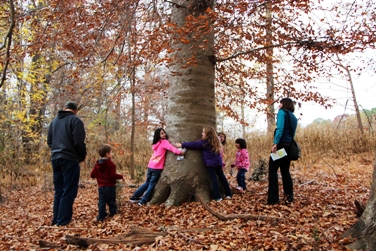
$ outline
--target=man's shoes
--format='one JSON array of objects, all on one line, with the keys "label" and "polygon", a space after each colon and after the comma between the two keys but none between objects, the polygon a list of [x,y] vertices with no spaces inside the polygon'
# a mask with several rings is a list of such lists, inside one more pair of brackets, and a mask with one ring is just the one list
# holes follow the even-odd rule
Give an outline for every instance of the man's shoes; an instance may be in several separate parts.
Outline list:
[{"label": "man's shoes", "polygon": [[274,205],[279,204],[278,200],[277,202],[267,202],[266,205]]},{"label": "man's shoes", "polygon": [[231,198],[231,196],[227,196],[226,195],[225,200],[230,200]]},{"label": "man's shoes", "polygon": [[144,203],[141,201],[137,203],[139,204],[137,205],[142,206],[146,204],[147,203]]},{"label": "man's shoes", "polygon": [[213,199],[217,202],[219,202],[223,200],[222,198]]}]

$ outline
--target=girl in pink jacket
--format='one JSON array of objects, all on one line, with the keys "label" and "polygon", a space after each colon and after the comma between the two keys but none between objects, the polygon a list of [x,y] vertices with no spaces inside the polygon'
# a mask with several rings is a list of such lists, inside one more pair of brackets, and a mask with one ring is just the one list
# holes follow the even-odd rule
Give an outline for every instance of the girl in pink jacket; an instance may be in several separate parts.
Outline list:
[{"label": "girl in pink jacket", "polygon": [[155,130],[154,135],[152,146],[153,154],[149,162],[148,166],[147,177],[146,182],[137,189],[134,193],[130,199],[131,202],[136,203],[141,206],[146,204],[151,199],[153,191],[157,183],[164,168],[164,164],[166,156],[166,152],[169,151],[179,155],[184,155],[184,151],[179,150],[173,146],[171,144],[168,140],[168,136],[166,132],[163,128],[159,128]]},{"label": "girl in pink jacket", "polygon": [[237,179],[238,186],[236,188],[237,190],[242,191],[246,190],[245,173],[249,170],[250,164],[249,155],[247,149],[246,141],[243,139],[239,138],[235,140],[235,145],[238,150],[236,154],[236,159],[235,163],[230,166],[232,167],[236,167],[238,171],[236,179]]}]

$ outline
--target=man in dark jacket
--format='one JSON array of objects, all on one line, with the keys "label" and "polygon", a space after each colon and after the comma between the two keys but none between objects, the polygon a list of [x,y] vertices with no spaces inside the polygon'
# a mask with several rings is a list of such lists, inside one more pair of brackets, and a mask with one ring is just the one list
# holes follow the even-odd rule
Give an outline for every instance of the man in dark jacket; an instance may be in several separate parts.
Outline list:
[{"label": "man in dark jacket", "polygon": [[55,191],[54,198],[52,226],[53,225],[61,226],[70,223],[73,213],[73,204],[77,195],[80,172],[79,162],[82,162],[86,156],[85,133],[83,122],[76,116],[78,110],[76,102],[69,101],[64,105],[64,110],[60,110],[51,123],[49,128],[47,142],[51,150],[51,157],[53,172],[53,178]]}]

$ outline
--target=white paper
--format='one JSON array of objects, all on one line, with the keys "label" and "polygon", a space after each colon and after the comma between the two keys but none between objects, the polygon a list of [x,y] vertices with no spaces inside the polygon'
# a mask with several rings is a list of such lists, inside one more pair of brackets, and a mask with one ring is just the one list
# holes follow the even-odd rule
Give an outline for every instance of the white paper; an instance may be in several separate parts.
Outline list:
[{"label": "white paper", "polygon": [[[184,159],[184,155],[178,155],[177,158],[177,160],[183,160]],[[184,149],[182,148],[178,148],[178,150],[185,152],[186,151],[185,147]]]},{"label": "white paper", "polygon": [[273,161],[277,160],[284,157],[285,156],[287,156],[287,154],[284,148],[281,149],[280,148],[277,152],[276,150],[276,153],[271,153],[270,155]]}]

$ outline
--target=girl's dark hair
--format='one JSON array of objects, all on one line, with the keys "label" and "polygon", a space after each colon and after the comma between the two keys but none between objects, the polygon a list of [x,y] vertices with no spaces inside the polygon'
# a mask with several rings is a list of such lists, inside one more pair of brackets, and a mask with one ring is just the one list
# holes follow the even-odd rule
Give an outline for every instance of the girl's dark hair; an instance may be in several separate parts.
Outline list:
[{"label": "girl's dark hair", "polygon": [[247,149],[247,145],[245,140],[241,138],[239,138],[235,140],[235,144],[236,143],[240,145],[240,149]]},{"label": "girl's dark hair", "polygon": [[153,145],[157,143],[159,143],[157,142],[161,139],[160,136],[160,132],[163,131],[166,133],[166,139],[168,139],[168,136],[166,132],[163,128],[159,128],[155,130],[152,144]]},{"label": "girl's dark hair", "polygon": [[293,101],[289,98],[282,98],[280,102],[282,105],[281,109],[285,109],[290,111],[293,112],[295,111],[295,105]]},{"label": "girl's dark hair", "polygon": [[223,135],[224,137],[224,141],[220,143],[223,145],[226,145],[227,144],[226,139],[226,134],[222,132],[218,132],[217,135],[219,136]]},{"label": "girl's dark hair", "polygon": [[106,144],[104,144],[99,148],[98,152],[101,157],[106,157],[106,154],[111,152],[112,149],[110,145]]}]

